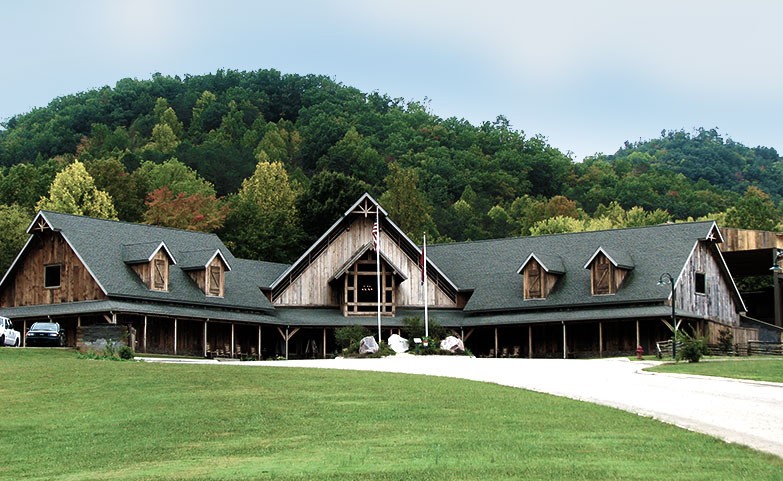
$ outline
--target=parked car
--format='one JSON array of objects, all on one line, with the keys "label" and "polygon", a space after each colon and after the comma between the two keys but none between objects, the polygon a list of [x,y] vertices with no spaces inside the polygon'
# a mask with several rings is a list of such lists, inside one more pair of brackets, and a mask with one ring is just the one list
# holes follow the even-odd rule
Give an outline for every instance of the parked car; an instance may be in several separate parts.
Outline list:
[{"label": "parked car", "polygon": [[10,346],[19,347],[21,340],[21,336],[18,331],[14,329],[12,321],[10,319],[0,316],[0,347],[5,346]]},{"label": "parked car", "polygon": [[65,345],[65,332],[58,322],[35,322],[26,333],[26,346],[30,347],[35,346],[56,346],[61,347]]}]

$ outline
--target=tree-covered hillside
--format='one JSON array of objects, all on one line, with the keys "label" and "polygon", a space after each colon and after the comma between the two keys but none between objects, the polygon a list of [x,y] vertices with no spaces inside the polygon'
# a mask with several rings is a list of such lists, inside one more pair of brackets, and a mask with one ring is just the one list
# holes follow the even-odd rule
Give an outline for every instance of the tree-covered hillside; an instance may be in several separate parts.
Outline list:
[{"label": "tree-covered hillside", "polygon": [[54,99],[48,106],[10,118],[0,131],[0,205],[16,213],[8,219],[29,218],[37,208],[87,213],[102,212],[105,217],[218,232],[240,256],[286,262],[296,257],[365,190],[377,197],[401,227],[417,240],[424,231],[439,242],[639,225],[711,215],[740,224],[745,222],[740,203],[762,203],[777,226],[779,221],[776,204],[783,194],[781,160],[773,148],[750,148],[720,137],[715,130],[663,132],[661,138],[627,145],[615,154],[575,162],[543,138],[513,128],[503,116],[477,126],[456,118],[440,119],[423,104],[375,92],[365,93],[324,76],[283,74],[272,69],[251,72],[221,71],[209,75],[173,77],[156,74],[149,80],[121,79],[116,85]]}]

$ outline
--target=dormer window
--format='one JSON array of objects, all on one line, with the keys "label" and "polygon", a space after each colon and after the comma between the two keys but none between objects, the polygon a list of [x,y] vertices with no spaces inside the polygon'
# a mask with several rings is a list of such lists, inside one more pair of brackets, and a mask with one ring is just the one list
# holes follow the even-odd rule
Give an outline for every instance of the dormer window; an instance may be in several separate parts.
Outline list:
[{"label": "dormer window", "polygon": [[208,291],[210,295],[215,296],[223,296],[223,270],[221,265],[213,265],[209,267]]},{"label": "dormer window", "polygon": [[543,298],[542,280],[542,273],[540,267],[536,262],[532,262],[530,266],[526,270],[524,278],[525,278],[525,298]]},{"label": "dormer window", "polygon": [[633,269],[634,264],[630,256],[626,253],[617,249],[608,249],[599,247],[583,267],[591,270],[591,289],[592,295],[611,295],[616,294],[629,272]]},{"label": "dormer window", "polygon": [[152,289],[157,290],[167,290],[168,278],[168,263],[166,259],[154,259],[153,278],[153,284]]},{"label": "dormer window", "polygon": [[231,269],[225,258],[219,250],[203,250],[199,251],[192,251],[179,253],[180,261],[180,268],[188,274],[191,279],[195,282],[206,296],[217,297],[223,297],[225,292],[225,274]]},{"label": "dormer window", "polygon": [[558,280],[565,272],[561,258],[557,257],[531,253],[516,272],[523,275],[523,295],[524,299],[544,299],[551,293]]},{"label": "dormer window", "polygon": [[149,290],[167,292],[169,285],[169,275],[170,265],[175,264],[174,258],[171,253],[163,242],[155,243],[143,243],[139,244],[123,245],[123,258],[125,263],[130,266],[139,277],[141,281]]},{"label": "dormer window", "polygon": [[591,269],[592,287],[592,293],[595,295],[604,295],[616,293],[616,284],[614,280],[614,270],[613,266],[605,256],[601,256],[595,260]]}]

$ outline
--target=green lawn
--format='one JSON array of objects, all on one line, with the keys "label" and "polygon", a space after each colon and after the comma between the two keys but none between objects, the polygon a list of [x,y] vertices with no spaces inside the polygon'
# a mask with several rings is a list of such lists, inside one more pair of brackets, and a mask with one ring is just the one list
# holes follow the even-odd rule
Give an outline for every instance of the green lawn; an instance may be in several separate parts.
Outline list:
[{"label": "green lawn", "polygon": [[680,362],[663,364],[647,370],[652,371],[702,375],[775,382],[783,383],[783,358],[779,357],[742,357],[712,358],[708,357],[697,363]]},{"label": "green lawn", "polygon": [[136,480],[463,480],[467,479],[584,480],[737,480],[779,480],[783,469],[782,459],[617,410],[496,385],[451,379],[379,373],[219,365],[183,365],[87,360],[68,350],[0,349],[0,395],[4,413],[0,427],[0,479],[83,480],[123,479]]}]

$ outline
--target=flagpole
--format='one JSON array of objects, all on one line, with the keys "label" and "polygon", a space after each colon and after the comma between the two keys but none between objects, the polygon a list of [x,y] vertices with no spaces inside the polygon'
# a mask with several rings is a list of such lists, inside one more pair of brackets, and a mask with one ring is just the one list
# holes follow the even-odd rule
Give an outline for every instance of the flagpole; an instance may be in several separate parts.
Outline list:
[{"label": "flagpole", "polygon": [[429,337],[428,332],[428,290],[427,267],[426,240],[426,232],[423,235],[423,266],[424,288],[424,315],[425,333],[425,337]]},{"label": "flagpole", "polygon": [[376,221],[375,225],[376,241],[376,266],[377,288],[377,312],[378,334],[378,343],[380,346],[381,340],[381,287],[380,264],[380,236],[379,213],[379,208],[376,206]]}]

